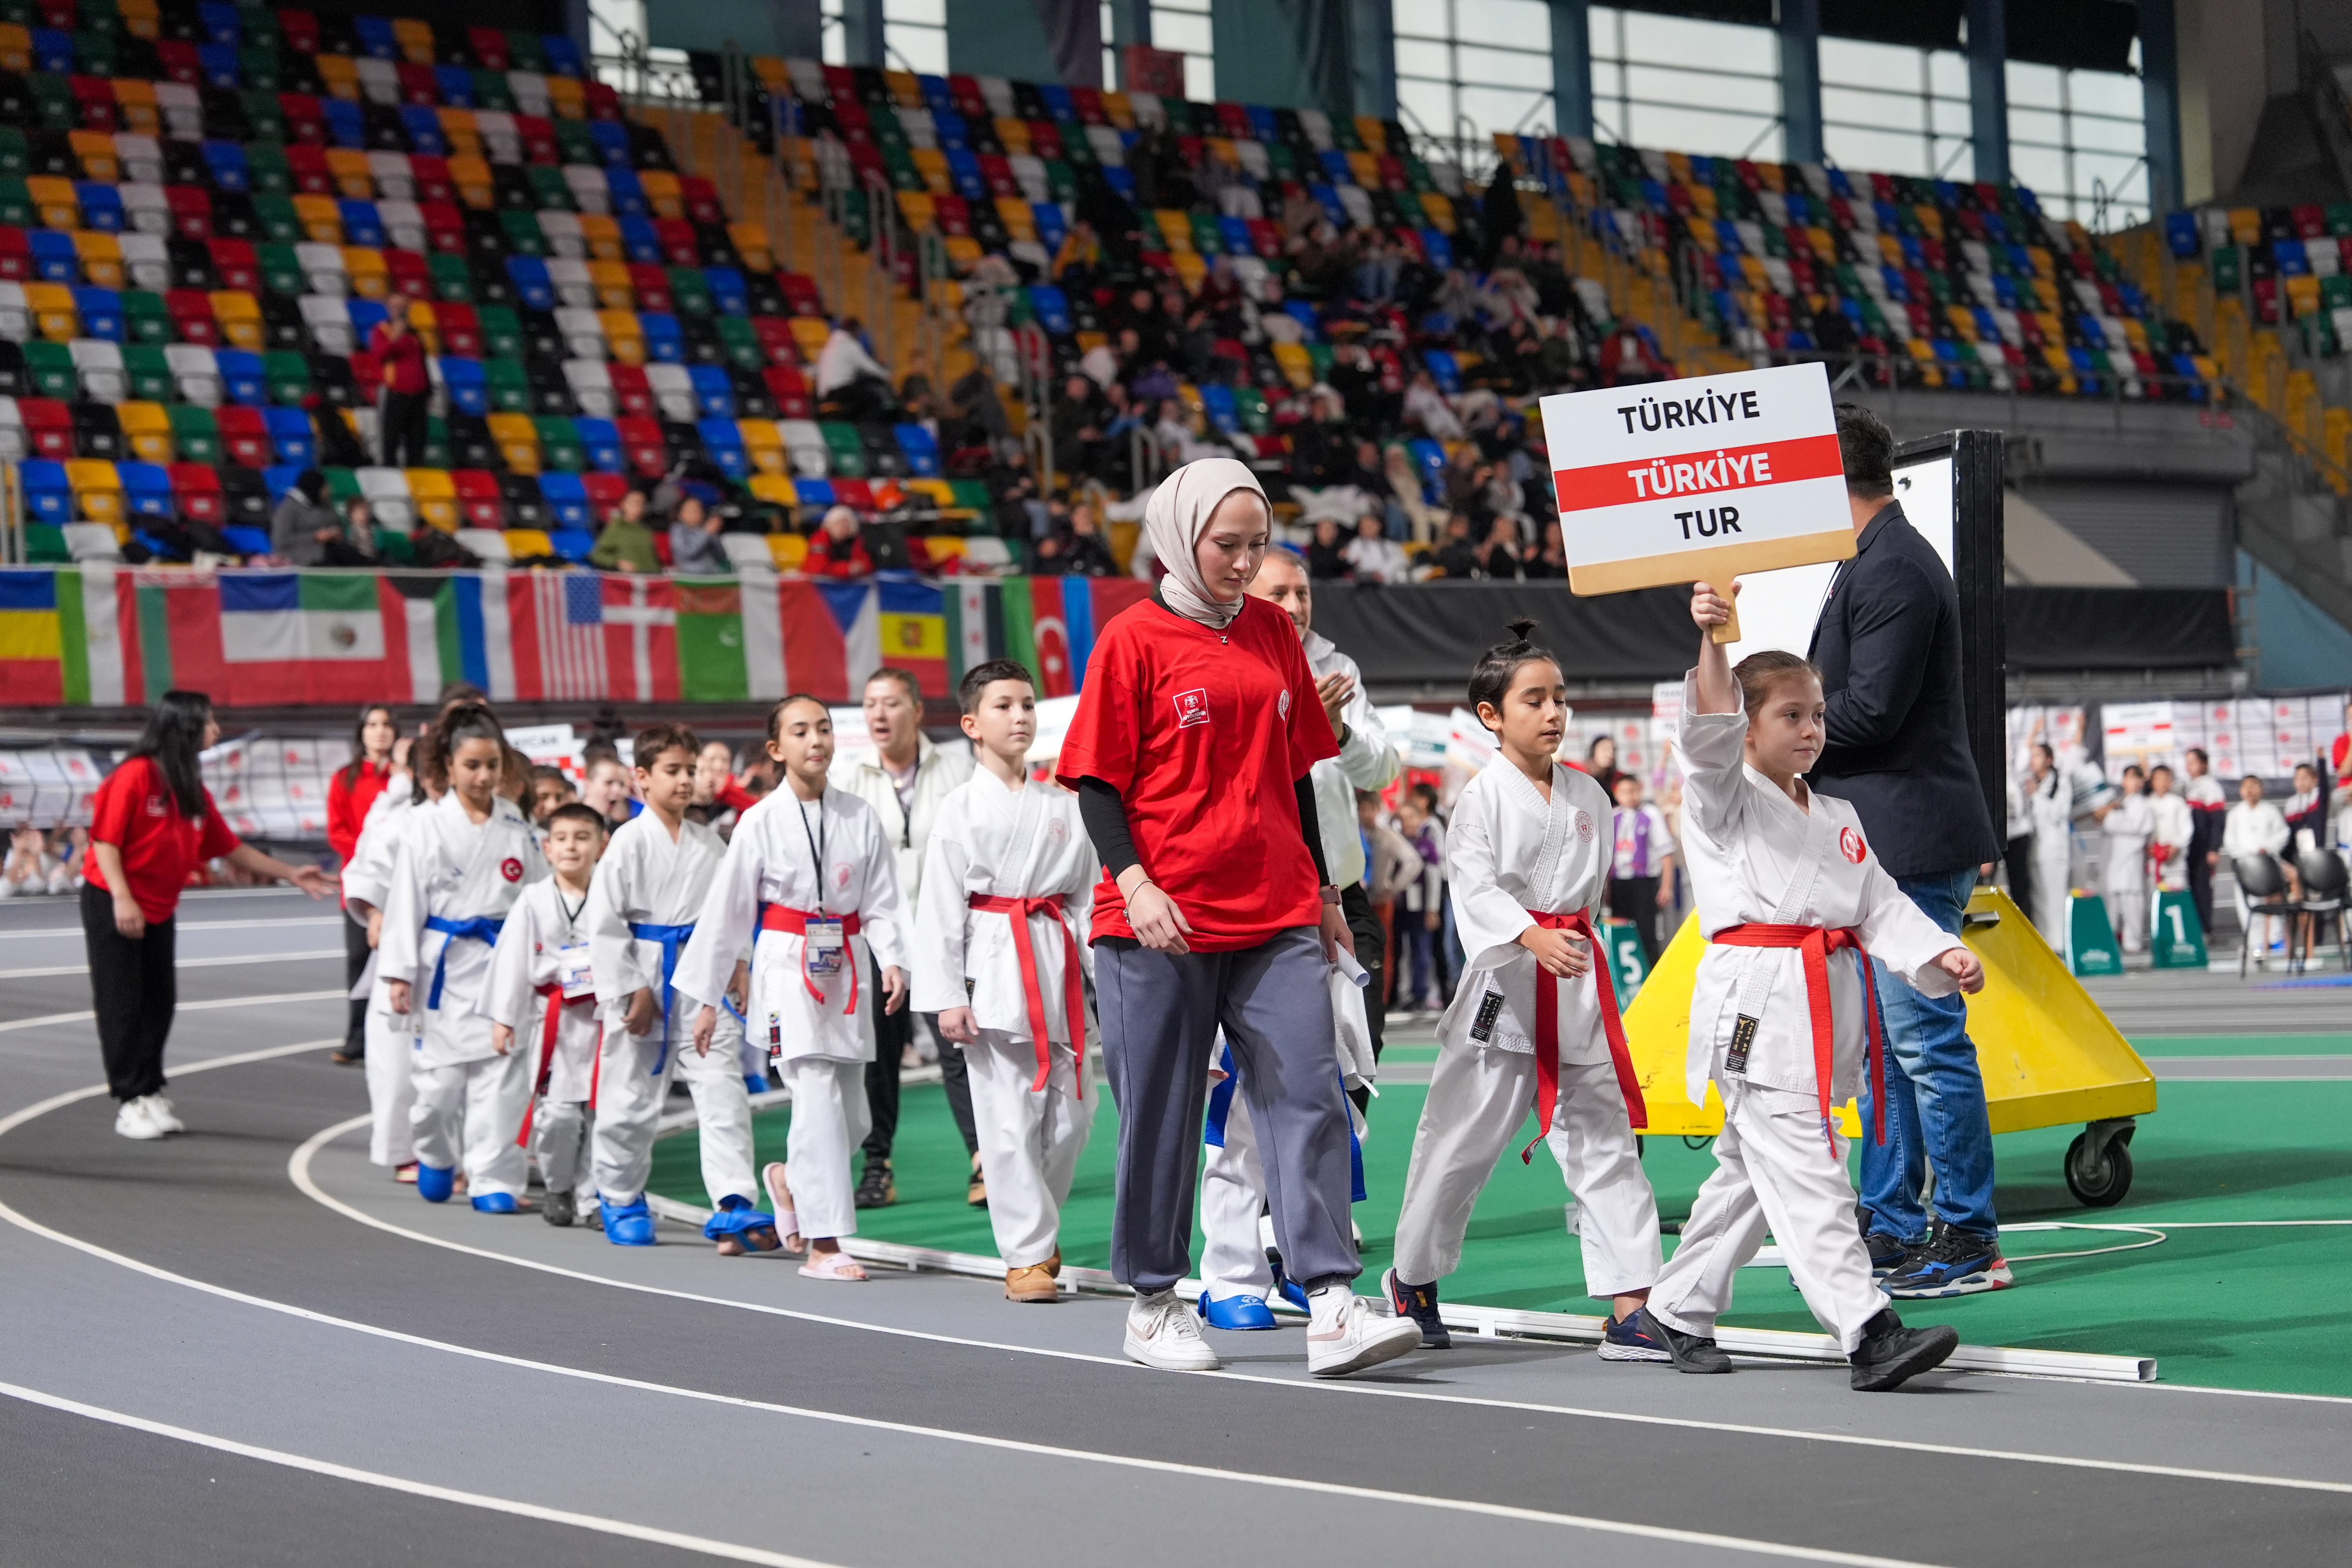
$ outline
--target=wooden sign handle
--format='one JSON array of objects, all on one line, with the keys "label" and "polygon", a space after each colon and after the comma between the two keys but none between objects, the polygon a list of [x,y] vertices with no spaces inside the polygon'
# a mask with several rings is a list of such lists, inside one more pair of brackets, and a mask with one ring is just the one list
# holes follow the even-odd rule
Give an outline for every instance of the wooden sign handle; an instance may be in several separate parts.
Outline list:
[{"label": "wooden sign handle", "polygon": [[1741,640],[1741,632],[1738,611],[1736,595],[1732,600],[1730,618],[1725,623],[1709,628],[1709,640],[1717,647],[1735,644]]}]

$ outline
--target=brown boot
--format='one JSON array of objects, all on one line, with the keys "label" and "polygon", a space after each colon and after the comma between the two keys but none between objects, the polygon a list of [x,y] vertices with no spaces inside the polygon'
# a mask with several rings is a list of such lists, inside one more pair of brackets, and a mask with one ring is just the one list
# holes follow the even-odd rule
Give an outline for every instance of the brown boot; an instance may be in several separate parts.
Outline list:
[{"label": "brown boot", "polygon": [[1057,1246],[1051,1257],[1041,1265],[1037,1266],[1050,1277],[1057,1279],[1063,1265],[1062,1258]]},{"label": "brown boot", "polygon": [[971,1157],[971,1173],[966,1201],[971,1207],[986,1207],[988,1200],[985,1178],[982,1171],[981,1156],[976,1152]]},{"label": "brown boot", "polygon": [[1004,1294],[1008,1300],[1024,1303],[1047,1303],[1058,1299],[1058,1289],[1052,1275],[1045,1266],[1030,1266],[1007,1269]]}]

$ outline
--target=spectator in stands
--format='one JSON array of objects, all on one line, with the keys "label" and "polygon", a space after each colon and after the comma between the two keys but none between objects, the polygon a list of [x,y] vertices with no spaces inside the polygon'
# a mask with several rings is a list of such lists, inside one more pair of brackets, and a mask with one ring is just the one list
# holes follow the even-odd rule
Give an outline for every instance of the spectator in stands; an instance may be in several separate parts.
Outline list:
[{"label": "spectator in stands", "polygon": [[1054,404],[1049,421],[1055,467],[1062,475],[1102,479],[1108,447],[1102,428],[1108,423],[1106,401],[1093,378],[1082,372],[1075,372],[1065,378],[1060,397]]},{"label": "spectator in stands", "polygon": [[[480,567],[481,560],[459,542],[453,534],[432,525],[421,513],[415,515],[407,539],[411,562],[419,568],[436,570],[469,570]],[[372,509],[364,500],[356,500],[350,504],[351,523],[355,532],[367,533],[372,531]]]},{"label": "spectator in stands", "polygon": [[1039,543],[1036,568],[1040,574],[1083,576],[1107,576],[1118,574],[1118,567],[1101,532],[1093,503],[1082,500],[1069,509],[1066,523]]},{"label": "spectator in stands", "polygon": [[411,300],[396,291],[385,300],[385,318],[371,333],[368,349],[381,363],[383,379],[378,403],[381,462],[387,468],[424,467],[428,438],[427,421],[431,390],[424,344],[410,324]]},{"label": "spectator in stands", "polygon": [[1504,254],[1506,246],[1514,247],[1524,228],[1525,219],[1516,188],[1517,172],[1508,158],[1499,160],[1481,201],[1481,224],[1490,248],[1490,264]]},{"label": "spectator in stands", "polygon": [[375,564],[372,538],[363,532],[356,537],[343,518],[327,500],[327,478],[319,468],[305,468],[271,514],[271,554],[298,567],[362,567]]},{"label": "spectator in stands", "polygon": [[1603,347],[1601,356],[1601,378],[1603,386],[1614,386],[1647,384],[1665,379],[1670,371],[1651,351],[1648,342],[1633,321],[1621,319]]},{"label": "spectator in stands", "polygon": [[1661,916],[1674,902],[1675,846],[1664,814],[1644,800],[1644,782],[1636,774],[1620,773],[1612,792],[1616,804],[1612,816],[1613,858],[1606,899],[1611,915],[1634,924],[1648,963],[1654,967],[1663,947]]},{"label": "spectator in stands", "polygon": [[1353,299],[1367,305],[1386,305],[1395,296],[1400,276],[1400,267],[1395,241],[1375,229],[1360,254],[1350,281]]},{"label": "spectator in stands", "polygon": [[1462,425],[1426,369],[1415,369],[1403,396],[1402,417],[1408,426],[1418,426],[1422,433],[1442,443],[1461,440],[1465,433]]},{"label": "spectator in stands", "polygon": [[707,510],[699,498],[688,493],[679,499],[667,531],[673,571],[678,574],[698,575],[725,574],[732,570],[719,540],[721,518]]},{"label": "spectator in stands", "polygon": [[527,812],[535,826],[544,828],[557,807],[579,799],[579,791],[560,767],[551,764],[536,764],[530,769],[530,791]]},{"label": "spectator in stands", "polygon": [[1483,574],[1483,564],[1479,549],[1473,538],[1471,519],[1458,512],[1449,515],[1433,560],[1439,574],[1449,579],[1468,579]]},{"label": "spectator in stands", "polygon": [[1543,524],[1541,547],[1521,562],[1521,575],[1528,581],[1564,580],[1568,574],[1559,522],[1555,521]]},{"label": "spectator in stands", "polygon": [[839,417],[854,423],[885,418],[896,411],[889,372],[874,358],[864,342],[862,323],[853,316],[838,321],[820,353],[816,367],[816,393],[819,403],[832,405]]},{"label": "spectator in stands", "polygon": [[605,818],[610,826],[618,827],[641,810],[635,798],[633,774],[610,742],[595,742],[583,750],[584,783],[579,798]]},{"label": "spectator in stands", "polygon": [[1514,521],[1507,517],[1496,517],[1484,541],[1477,548],[1478,575],[1490,578],[1515,579],[1520,575],[1517,550],[1517,529]]},{"label": "spectator in stands", "polygon": [[605,522],[589,556],[590,564],[602,570],[646,574],[659,574],[662,565],[654,531],[645,522],[647,499],[641,486],[632,484]]},{"label": "spectator in stands", "polygon": [[1348,422],[1342,400],[1334,387],[1318,383],[1308,391],[1309,417],[1291,428],[1288,474],[1293,486],[1318,489],[1350,483],[1355,479],[1355,440]]},{"label": "spectator in stands", "polygon": [[1361,427],[1385,428],[1395,422],[1398,400],[1385,393],[1381,370],[1360,342],[1337,344],[1326,381],[1340,396],[1346,414]]},{"label": "spectator in stands", "polygon": [[909,357],[906,373],[899,380],[897,395],[905,418],[911,422],[921,423],[937,434],[936,400],[928,356],[919,351]]},{"label": "spectator in stands", "polygon": [[1402,444],[1388,446],[1382,459],[1387,494],[1406,521],[1412,540],[1424,546],[1433,542],[1444,524],[1444,510],[1429,504],[1422,478],[1415,468],[1412,454]]},{"label": "spectator in stands", "polygon": [[1388,538],[1381,517],[1368,512],[1359,520],[1356,538],[1349,542],[1343,552],[1356,581],[1372,583],[1402,583],[1411,579],[1411,565],[1400,545]]},{"label": "spectator in stands", "polygon": [[0,865],[0,898],[47,892],[52,866],[45,837],[38,827],[27,826],[15,829],[4,865]]},{"label": "spectator in stands", "polygon": [[1345,579],[1350,572],[1339,523],[1337,520],[1327,516],[1317,521],[1313,539],[1304,552],[1310,577],[1318,580]]},{"label": "spectator in stands", "polygon": [[835,505],[824,516],[821,531],[813,541],[804,568],[812,574],[845,579],[860,578],[871,575],[875,568],[861,539],[857,513],[847,505]]},{"label": "spectator in stands", "polygon": [[950,387],[940,435],[942,449],[951,458],[968,447],[993,447],[1010,438],[1009,418],[996,390],[996,383],[984,367],[975,366]]}]

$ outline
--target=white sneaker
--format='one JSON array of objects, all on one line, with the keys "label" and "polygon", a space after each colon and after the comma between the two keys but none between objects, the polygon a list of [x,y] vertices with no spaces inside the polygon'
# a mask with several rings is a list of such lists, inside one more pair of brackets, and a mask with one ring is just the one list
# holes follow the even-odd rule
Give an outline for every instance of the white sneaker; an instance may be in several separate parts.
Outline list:
[{"label": "white sneaker", "polygon": [[1126,1355],[1143,1364],[1163,1371],[1219,1371],[1223,1363],[1202,1339],[1192,1310],[1171,1289],[1139,1296],[1129,1309],[1123,1349]]},{"label": "white sneaker", "polygon": [[115,1129],[118,1135],[139,1141],[154,1141],[166,1137],[166,1130],[153,1119],[144,1097],[123,1102],[119,1110]]},{"label": "white sneaker", "polygon": [[162,1131],[168,1134],[184,1133],[187,1130],[184,1123],[176,1116],[174,1109],[167,1098],[159,1092],[144,1098],[150,1117]]},{"label": "white sneaker", "polygon": [[1308,1369],[1312,1375],[1322,1377],[1341,1376],[1375,1366],[1421,1347],[1421,1326],[1412,1319],[1378,1314],[1369,1301],[1349,1292],[1347,1301],[1327,1323],[1318,1313],[1307,1331]]}]

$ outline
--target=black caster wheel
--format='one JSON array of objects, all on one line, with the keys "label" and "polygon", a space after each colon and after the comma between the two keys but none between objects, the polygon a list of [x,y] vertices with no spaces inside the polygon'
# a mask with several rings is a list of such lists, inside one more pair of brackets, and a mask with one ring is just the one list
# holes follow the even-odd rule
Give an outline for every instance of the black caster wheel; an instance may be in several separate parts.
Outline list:
[{"label": "black caster wheel", "polygon": [[2064,1161],[2065,1182],[2078,1202],[2091,1208],[2111,1207],[2122,1202],[2132,1184],[2134,1168],[2128,1148],[2129,1129],[2116,1135],[2101,1137],[2088,1129],[2071,1143]]}]

